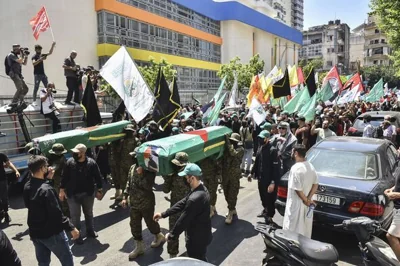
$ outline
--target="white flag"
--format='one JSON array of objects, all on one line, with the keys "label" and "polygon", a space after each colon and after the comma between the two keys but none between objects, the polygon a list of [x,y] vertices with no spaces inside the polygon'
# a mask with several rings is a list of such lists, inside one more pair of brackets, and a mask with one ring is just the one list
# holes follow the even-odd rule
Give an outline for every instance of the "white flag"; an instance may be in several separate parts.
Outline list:
[{"label": "white flag", "polygon": [[234,83],[232,88],[231,91],[230,100],[229,98],[228,106],[232,106],[232,107],[236,106],[236,100],[238,88],[238,86],[237,73],[234,73]]},{"label": "white flag", "polygon": [[124,102],[125,106],[137,123],[144,119],[149,112],[153,105],[154,97],[152,93],[129,54],[123,45],[105,64],[100,71],[101,76],[107,81],[118,94]]},{"label": "white flag", "polygon": [[249,115],[248,113],[247,117],[252,117],[258,126],[259,125],[266,120],[266,113],[263,107],[259,101],[254,97],[249,108]]},{"label": "white flag", "polygon": [[352,89],[347,92],[338,100],[337,104],[339,104],[339,105],[347,103],[352,102],[358,99],[360,95],[359,88],[359,84]]}]

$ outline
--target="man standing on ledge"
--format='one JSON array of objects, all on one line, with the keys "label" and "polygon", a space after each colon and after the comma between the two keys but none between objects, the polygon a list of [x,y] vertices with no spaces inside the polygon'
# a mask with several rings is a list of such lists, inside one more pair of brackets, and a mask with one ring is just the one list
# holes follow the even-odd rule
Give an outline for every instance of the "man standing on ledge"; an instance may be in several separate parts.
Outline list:
[{"label": "man standing on ledge", "polygon": [[186,231],[186,243],[187,255],[192,258],[207,261],[206,257],[207,247],[211,242],[212,238],[210,211],[210,197],[206,188],[200,180],[202,172],[199,166],[193,163],[189,163],[182,172],[178,173],[178,175],[185,178],[191,189],[188,195],[166,211],[162,213],[156,213],[153,220],[157,221],[162,218],[166,218],[177,213],[181,212],[181,215],[172,230],[165,236],[167,241],[178,239],[180,234],[184,231]]},{"label": "man standing on ledge", "polygon": [[74,60],[77,56],[77,52],[76,51],[72,51],[69,57],[64,60],[64,64],[63,66],[64,70],[64,74],[66,78],[66,84],[68,88],[67,98],[66,99],[65,104],[68,105],[73,105],[71,102],[73,94],[74,96],[74,102],[79,104],[80,103],[79,94],[79,85],[77,72],[78,68]]}]

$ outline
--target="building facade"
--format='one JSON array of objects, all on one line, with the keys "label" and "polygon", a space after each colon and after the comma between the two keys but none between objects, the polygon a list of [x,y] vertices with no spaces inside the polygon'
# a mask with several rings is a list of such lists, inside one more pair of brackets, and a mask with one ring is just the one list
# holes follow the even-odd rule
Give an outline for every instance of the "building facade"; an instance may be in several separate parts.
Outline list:
[{"label": "building facade", "polygon": [[364,66],[381,65],[390,65],[390,59],[389,57],[391,53],[391,49],[387,41],[387,37],[378,27],[376,22],[376,18],[371,12],[368,16],[368,20],[364,27],[364,36],[365,40],[364,51],[365,54],[364,59]]},{"label": "building facade", "polygon": [[316,26],[309,28],[309,30],[303,32],[303,46],[300,55],[300,60],[310,60],[320,58],[323,60],[323,66],[321,70],[326,71],[330,70],[333,66],[337,66],[340,73],[349,73],[350,49],[350,29],[348,25],[338,20],[334,21],[329,21],[327,25]]},{"label": "building facade", "polygon": [[[61,87],[61,91],[66,90],[61,64],[73,48],[78,52],[77,62],[82,66],[92,65],[99,68],[118,50],[121,45],[125,45],[132,58],[140,65],[146,65],[152,56],[157,61],[163,58],[173,64],[177,71],[178,86],[183,97],[183,101],[193,93],[196,98],[212,93],[217,89],[220,83],[217,73],[221,65],[238,55],[245,64],[254,55],[258,53],[265,62],[265,71],[269,71],[275,65],[284,67],[288,64],[295,64],[298,60],[298,52],[302,39],[301,32],[291,27],[289,0],[275,0],[267,1],[251,0],[229,1],[198,0],[194,1],[180,0],[92,0],[88,1],[66,0],[59,2],[44,0],[40,3],[33,3],[27,6],[25,10],[19,10],[24,6],[10,1],[2,1],[0,7],[3,36],[13,36],[0,41],[0,48],[6,55],[13,43],[20,43],[25,46],[32,47],[36,44],[31,34],[31,29],[27,20],[11,16],[6,10],[18,10],[33,17],[43,4],[46,6],[57,42],[55,53],[44,64],[50,80],[54,80]],[[4,94],[13,94],[15,90],[13,84],[5,78],[1,78],[0,86],[7,88]],[[41,33],[39,42],[45,49],[51,45],[50,32]],[[33,83],[33,68],[31,64],[24,69],[27,82]],[[6,21],[12,21],[18,26],[9,31],[5,26]],[[73,24],[69,25],[72,17]],[[21,31],[17,34],[15,30]]]},{"label": "building facade", "polygon": [[365,50],[364,52],[365,40],[365,23],[364,23],[352,30],[352,32],[350,35],[350,64],[349,68],[351,73],[355,73],[353,72],[358,71],[360,67],[364,66]]},{"label": "building facade", "polygon": [[300,31],[303,31],[304,19],[304,0],[291,0],[291,26],[296,29]]}]

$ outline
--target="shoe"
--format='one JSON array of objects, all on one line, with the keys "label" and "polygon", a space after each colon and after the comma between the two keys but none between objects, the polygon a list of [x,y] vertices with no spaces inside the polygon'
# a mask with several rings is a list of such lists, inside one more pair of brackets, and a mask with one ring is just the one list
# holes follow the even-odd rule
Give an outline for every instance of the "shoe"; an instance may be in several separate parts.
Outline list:
[{"label": "shoe", "polygon": [[210,206],[210,218],[211,218],[216,214],[216,210],[215,206]]},{"label": "shoe", "polygon": [[[232,212],[233,215],[237,215],[237,212],[235,208]],[[227,217],[228,216],[230,211],[227,213],[226,213],[225,217]]]},{"label": "shoe", "polygon": [[272,217],[265,217],[265,223],[268,225],[270,225],[274,223]]},{"label": "shoe", "polygon": [[156,235],[155,234],[155,238],[154,241],[150,244],[151,248],[155,248],[160,246],[161,244],[165,242],[165,238],[164,234],[160,233]]},{"label": "shoe", "polygon": [[4,222],[8,224],[12,221],[12,220],[7,212],[6,214],[5,212],[4,218]]},{"label": "shoe", "polygon": [[232,222],[234,214],[234,213],[233,209],[231,212],[230,210],[226,218],[225,223],[226,224],[230,225]]},{"label": "shoe", "polygon": [[98,233],[94,231],[88,231],[86,235],[87,235],[87,237],[93,238],[97,238],[98,237]]},{"label": "shoe", "polygon": [[84,238],[80,237],[73,242],[78,245],[83,245],[84,243],[83,239]]},{"label": "shoe", "polygon": [[170,258],[176,258],[177,256],[177,254],[170,254]]},{"label": "shoe", "polygon": [[259,214],[258,213],[257,217],[260,218],[266,217],[266,211],[264,210]]},{"label": "shoe", "polygon": [[134,250],[129,254],[129,260],[131,260],[135,259],[139,256],[144,254],[145,249],[144,244],[144,243],[141,239],[141,241],[134,241],[136,242],[136,246]]}]

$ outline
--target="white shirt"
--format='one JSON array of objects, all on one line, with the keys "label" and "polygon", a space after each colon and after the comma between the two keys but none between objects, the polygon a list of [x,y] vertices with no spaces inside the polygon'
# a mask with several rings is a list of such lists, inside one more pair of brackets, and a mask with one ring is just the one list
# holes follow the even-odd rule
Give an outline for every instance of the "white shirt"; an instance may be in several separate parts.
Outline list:
[{"label": "white shirt", "polygon": [[364,129],[363,132],[363,137],[372,138],[373,138],[374,128],[370,123],[367,123],[367,124]]},{"label": "white shirt", "polygon": [[324,139],[332,136],[336,136],[336,133],[329,129],[330,128],[325,129],[321,128],[317,128],[316,127],[315,132],[317,132],[317,139],[316,141],[318,142]]},{"label": "white shirt", "polygon": [[[49,107],[54,104],[54,99],[51,93],[46,99],[44,102],[42,102],[41,101],[42,107],[43,114],[49,114],[54,111],[53,110],[53,109]],[[40,98],[46,97],[47,91],[47,89],[46,88],[42,88],[40,91]]]},{"label": "white shirt", "polygon": [[88,77],[85,73],[82,77],[81,82],[83,92],[85,90],[87,85]]},{"label": "white shirt", "polygon": [[307,237],[311,238],[313,217],[308,218],[307,216],[308,208],[302,201],[300,197],[297,195],[296,191],[302,191],[307,197],[310,192],[314,184],[318,184],[319,180],[316,172],[313,166],[309,162],[305,161],[303,162],[299,162],[292,166],[289,174],[288,187],[288,194],[285,211],[283,223],[283,229],[292,231],[303,235]]}]

